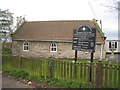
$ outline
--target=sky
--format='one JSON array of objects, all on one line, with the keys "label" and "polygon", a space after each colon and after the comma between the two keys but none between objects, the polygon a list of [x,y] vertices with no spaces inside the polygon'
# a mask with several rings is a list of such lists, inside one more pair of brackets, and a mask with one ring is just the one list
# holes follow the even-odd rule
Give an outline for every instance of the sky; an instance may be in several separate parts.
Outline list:
[{"label": "sky", "polygon": [[0,0],[1,5],[0,6],[1,9],[6,10],[4,9],[9,9],[10,11],[10,12],[14,13],[14,17],[20,16],[24,16],[25,17],[27,21],[41,21],[58,20],[88,20],[97,19],[99,24],[100,19],[101,21],[102,19],[102,29],[105,34],[105,35],[107,38],[107,40],[114,40],[118,39],[118,14],[117,10],[106,7],[108,5],[113,5],[113,4],[112,0]]}]

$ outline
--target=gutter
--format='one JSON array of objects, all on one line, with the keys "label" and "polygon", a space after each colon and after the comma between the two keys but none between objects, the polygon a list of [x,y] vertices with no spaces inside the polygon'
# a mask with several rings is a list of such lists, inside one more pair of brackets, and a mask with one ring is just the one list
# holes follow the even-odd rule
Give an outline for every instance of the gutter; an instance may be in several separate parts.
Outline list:
[{"label": "gutter", "polygon": [[[45,39],[13,39],[13,41],[37,41],[50,42],[65,42],[72,43],[72,40],[57,40]],[[96,44],[102,44],[104,42],[96,42]]]}]

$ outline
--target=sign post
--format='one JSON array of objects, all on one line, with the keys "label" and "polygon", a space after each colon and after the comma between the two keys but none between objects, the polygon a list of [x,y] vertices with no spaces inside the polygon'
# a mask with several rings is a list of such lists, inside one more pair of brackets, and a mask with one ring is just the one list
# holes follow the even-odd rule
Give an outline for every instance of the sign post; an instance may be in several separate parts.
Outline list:
[{"label": "sign post", "polygon": [[[92,82],[92,64],[90,64],[90,82]],[[94,62],[93,61],[93,57],[94,53],[92,52],[91,51],[91,56],[90,63]]]},{"label": "sign post", "polygon": [[77,50],[75,50],[75,62],[77,62]]},{"label": "sign post", "polygon": [[[87,25],[81,25],[79,28],[73,31],[73,42],[72,49],[75,50],[75,63],[77,60],[77,51],[78,51],[90,52],[91,54],[90,64],[91,63],[93,62],[93,55],[95,51],[96,37],[96,29],[94,28],[92,28]],[[92,67],[90,67],[90,83],[92,80]]]}]

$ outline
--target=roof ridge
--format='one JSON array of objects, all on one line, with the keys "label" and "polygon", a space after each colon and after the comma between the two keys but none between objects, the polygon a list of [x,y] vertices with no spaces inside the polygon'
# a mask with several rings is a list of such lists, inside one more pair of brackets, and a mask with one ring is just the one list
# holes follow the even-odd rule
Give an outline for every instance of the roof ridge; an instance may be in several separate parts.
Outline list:
[{"label": "roof ridge", "polygon": [[27,21],[27,23],[33,23],[46,22],[74,22],[72,21],[77,22],[82,21],[86,22],[90,21],[89,22],[94,20],[47,20],[45,21]]}]

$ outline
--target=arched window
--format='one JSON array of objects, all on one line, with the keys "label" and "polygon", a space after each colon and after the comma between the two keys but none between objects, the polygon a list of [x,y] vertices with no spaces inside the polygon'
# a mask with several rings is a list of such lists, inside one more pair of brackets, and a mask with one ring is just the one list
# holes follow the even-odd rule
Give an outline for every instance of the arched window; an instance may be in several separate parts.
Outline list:
[{"label": "arched window", "polygon": [[26,40],[23,44],[23,51],[29,51],[29,44]]},{"label": "arched window", "polygon": [[52,52],[57,52],[57,44],[55,43],[51,43],[50,50]]}]

